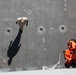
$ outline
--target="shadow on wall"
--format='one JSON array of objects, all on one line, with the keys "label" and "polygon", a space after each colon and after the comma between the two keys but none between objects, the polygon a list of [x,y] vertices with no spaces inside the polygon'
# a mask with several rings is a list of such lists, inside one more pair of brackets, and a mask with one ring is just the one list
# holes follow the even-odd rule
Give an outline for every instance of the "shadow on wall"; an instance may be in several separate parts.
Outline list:
[{"label": "shadow on wall", "polygon": [[12,58],[17,54],[21,46],[20,42],[21,38],[21,35],[23,31],[19,29],[19,31],[14,41],[12,42],[11,40],[9,46],[7,53],[7,57],[9,57],[8,63],[9,67],[12,61]]}]

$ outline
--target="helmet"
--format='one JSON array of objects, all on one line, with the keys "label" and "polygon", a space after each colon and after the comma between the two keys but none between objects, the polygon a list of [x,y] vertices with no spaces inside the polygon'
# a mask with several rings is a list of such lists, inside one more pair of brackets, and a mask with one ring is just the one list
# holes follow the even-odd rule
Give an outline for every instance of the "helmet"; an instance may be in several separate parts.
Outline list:
[{"label": "helmet", "polygon": [[76,49],[76,40],[74,39],[70,39],[68,43],[68,48],[74,50]]}]

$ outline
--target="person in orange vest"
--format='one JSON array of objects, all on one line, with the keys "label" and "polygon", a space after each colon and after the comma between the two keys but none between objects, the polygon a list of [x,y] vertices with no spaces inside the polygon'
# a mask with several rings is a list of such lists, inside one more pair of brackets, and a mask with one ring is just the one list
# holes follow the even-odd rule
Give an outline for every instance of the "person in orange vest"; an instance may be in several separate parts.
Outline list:
[{"label": "person in orange vest", "polygon": [[76,67],[76,40],[74,39],[70,39],[72,40],[69,40],[68,44],[67,42],[68,48],[68,49],[64,51],[64,56],[66,61],[65,62],[65,67],[68,68],[71,66],[74,67]]}]

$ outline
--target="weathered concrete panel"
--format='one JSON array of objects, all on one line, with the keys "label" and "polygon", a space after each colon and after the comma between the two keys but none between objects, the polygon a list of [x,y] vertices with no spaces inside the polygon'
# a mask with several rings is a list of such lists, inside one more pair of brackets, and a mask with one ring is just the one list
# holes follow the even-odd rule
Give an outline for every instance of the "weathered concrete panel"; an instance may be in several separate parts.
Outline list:
[{"label": "weathered concrete panel", "polygon": [[[0,63],[4,65],[0,65],[0,67],[7,68],[5,67],[14,68],[19,68],[28,69],[28,67],[34,67],[41,68],[43,66],[49,66],[53,65],[58,62],[59,53],[61,53],[61,64],[63,67],[64,61],[64,59],[62,51],[66,49],[67,49],[67,44],[68,40],[72,38],[76,38],[76,31],[75,33],[76,27],[76,23],[75,4],[76,4],[75,0],[41,0],[0,0],[0,43],[0,58],[1,62]],[[17,54],[13,59],[12,63],[10,67],[7,65],[7,61],[8,59],[6,54],[8,49],[9,44],[11,40],[14,40],[18,32],[18,25],[15,24],[17,18],[22,16],[26,16],[29,20],[28,26],[26,27],[24,27],[23,33],[21,39],[22,46]],[[41,33],[38,32],[38,28],[39,26],[43,26],[45,29],[45,31],[41,30]],[[64,29],[59,30],[60,25],[61,26],[65,26],[66,28],[66,30]],[[9,33],[8,34],[7,29],[11,29],[11,33]],[[5,59],[5,63],[4,64],[3,59]]]}]

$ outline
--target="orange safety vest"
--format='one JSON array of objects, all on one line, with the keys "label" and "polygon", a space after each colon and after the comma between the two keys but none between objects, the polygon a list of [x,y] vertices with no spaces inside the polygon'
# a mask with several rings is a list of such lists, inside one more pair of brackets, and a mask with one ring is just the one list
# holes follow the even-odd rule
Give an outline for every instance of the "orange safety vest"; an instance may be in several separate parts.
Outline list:
[{"label": "orange safety vest", "polygon": [[64,56],[67,61],[71,61],[73,58],[72,51],[68,50],[65,50],[64,55]]},{"label": "orange safety vest", "polygon": [[74,40],[70,40],[69,43],[70,45],[71,43],[72,47],[70,50],[75,52],[72,54],[73,58],[73,61],[76,62],[76,42]]},{"label": "orange safety vest", "polygon": [[76,62],[76,54],[74,53],[72,52],[74,51],[69,50],[65,50],[64,52],[64,56],[66,60],[67,63],[70,64],[72,63],[72,61]]}]

